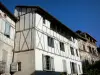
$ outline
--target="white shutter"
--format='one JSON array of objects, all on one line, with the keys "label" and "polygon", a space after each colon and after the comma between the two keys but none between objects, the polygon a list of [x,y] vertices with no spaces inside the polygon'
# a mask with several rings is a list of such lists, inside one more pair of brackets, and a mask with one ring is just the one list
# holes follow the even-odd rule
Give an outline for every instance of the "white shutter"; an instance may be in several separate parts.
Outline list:
[{"label": "white shutter", "polygon": [[66,60],[62,60],[63,64],[63,71],[66,72],[67,70],[66,64]]},{"label": "white shutter", "polygon": [[74,62],[75,72],[78,73],[77,66],[76,62],[75,64]]},{"label": "white shutter", "polygon": [[42,60],[43,70],[46,70],[46,59],[45,55],[42,54]]},{"label": "white shutter", "polygon": [[54,71],[54,59],[55,58],[51,57],[51,70]]}]

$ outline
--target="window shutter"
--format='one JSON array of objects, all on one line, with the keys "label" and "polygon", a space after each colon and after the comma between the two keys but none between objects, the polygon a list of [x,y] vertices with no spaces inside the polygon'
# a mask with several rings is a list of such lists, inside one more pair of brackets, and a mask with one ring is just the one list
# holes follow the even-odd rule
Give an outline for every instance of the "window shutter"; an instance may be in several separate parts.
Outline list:
[{"label": "window shutter", "polygon": [[5,35],[11,36],[10,35],[10,24],[6,22],[5,25]]},{"label": "window shutter", "polygon": [[72,62],[70,62],[70,66],[71,74],[73,74]]},{"label": "window shutter", "polygon": [[77,69],[77,65],[78,64],[74,63],[75,71],[75,73],[78,73]]},{"label": "window shutter", "polygon": [[63,71],[66,72],[67,70],[66,64],[66,60],[62,60],[63,64]]},{"label": "window shutter", "polygon": [[42,58],[43,70],[46,70],[46,59],[45,55],[42,54]]},{"label": "window shutter", "polygon": [[55,58],[51,57],[51,70],[54,71],[54,59]]},{"label": "window shutter", "polygon": [[81,73],[81,67],[82,66],[78,65],[79,69],[79,73]]}]

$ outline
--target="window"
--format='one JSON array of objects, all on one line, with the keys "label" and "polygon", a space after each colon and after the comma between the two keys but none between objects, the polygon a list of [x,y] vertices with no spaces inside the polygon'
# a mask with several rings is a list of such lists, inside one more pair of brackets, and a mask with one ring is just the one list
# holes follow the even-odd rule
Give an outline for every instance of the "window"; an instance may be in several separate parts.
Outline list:
[{"label": "window", "polygon": [[63,64],[63,71],[66,72],[67,72],[66,60],[62,60]]},{"label": "window", "polygon": [[78,73],[77,70],[77,64],[73,62],[70,62],[71,72],[73,74],[77,74]]},{"label": "window", "polygon": [[85,50],[85,45],[83,45],[83,50]]},{"label": "window", "polygon": [[92,53],[91,47],[89,46],[88,45],[89,52]]},{"label": "window", "polygon": [[45,24],[45,18],[43,18],[43,24]]},{"label": "window", "polygon": [[72,55],[76,55],[74,53],[74,51],[73,47],[70,47],[71,53]]},{"label": "window", "polygon": [[64,47],[64,43],[60,42],[60,49],[61,51],[65,51]]},{"label": "window", "polygon": [[50,71],[54,71],[54,58],[46,55],[42,55],[43,59],[43,70]]},{"label": "window", "polygon": [[21,71],[21,62],[18,62],[18,71]]},{"label": "window", "polygon": [[78,50],[76,48],[76,55],[79,56]]},{"label": "window", "polygon": [[10,25],[7,21],[5,24],[5,30],[4,35],[8,37],[9,39],[10,37]]},{"label": "window", "polygon": [[54,39],[48,36],[48,46],[55,48],[54,47]]}]

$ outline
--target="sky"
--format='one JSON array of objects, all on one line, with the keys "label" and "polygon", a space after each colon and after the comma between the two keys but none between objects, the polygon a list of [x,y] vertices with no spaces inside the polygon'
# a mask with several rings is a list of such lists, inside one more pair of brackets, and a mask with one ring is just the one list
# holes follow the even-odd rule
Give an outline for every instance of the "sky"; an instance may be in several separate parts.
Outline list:
[{"label": "sky", "polygon": [[41,7],[55,17],[64,24],[74,31],[79,30],[84,31],[82,32],[86,32],[88,33],[92,36],[98,41],[97,44],[98,45],[100,45],[100,29],[99,31],[100,27],[100,0],[0,0],[12,13],[14,13],[14,9],[16,5],[24,5],[39,6]]}]

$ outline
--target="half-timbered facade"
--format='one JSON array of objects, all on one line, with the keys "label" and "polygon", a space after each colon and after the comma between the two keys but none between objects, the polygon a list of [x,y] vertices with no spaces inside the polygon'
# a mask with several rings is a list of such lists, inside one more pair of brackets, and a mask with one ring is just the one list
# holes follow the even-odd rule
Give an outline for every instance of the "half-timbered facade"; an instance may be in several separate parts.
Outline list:
[{"label": "half-timbered facade", "polygon": [[13,16],[15,15],[12,15],[6,7],[1,3],[0,4],[0,75],[2,74],[9,75],[10,73],[10,65],[12,62],[13,53],[14,47],[14,42],[15,28],[15,21],[17,21],[17,19]]},{"label": "half-timbered facade", "polygon": [[55,18],[41,8],[37,6],[16,6],[15,11],[15,16],[19,18],[19,20],[16,24],[16,31],[14,55],[14,62],[18,62],[18,71],[13,75],[60,75],[61,73],[74,74],[82,74],[82,67],[80,59],[80,55],[79,53],[78,46],[77,35],[71,30]]},{"label": "half-timbered facade", "polygon": [[97,48],[96,42],[97,42],[92,36],[85,32],[83,32],[79,30],[76,32],[81,38],[81,40],[80,38],[78,42],[79,44],[79,49],[82,62],[83,61],[87,61],[91,64],[95,63],[94,62],[99,60],[99,58]]}]

